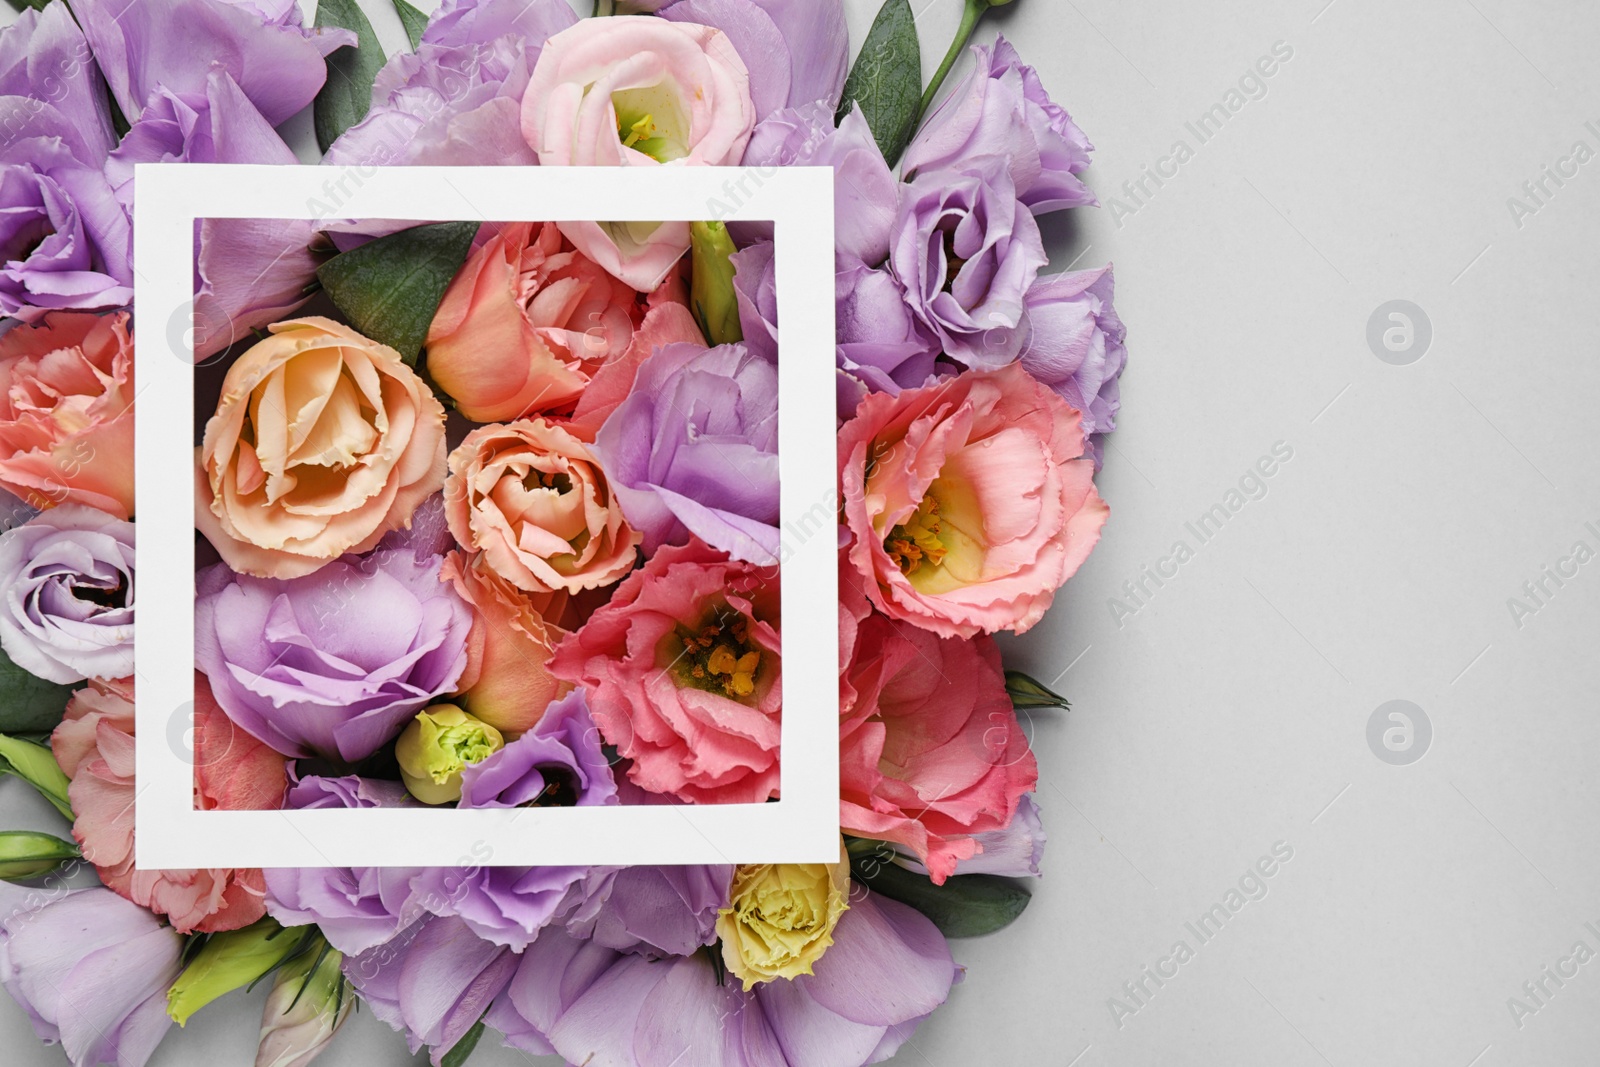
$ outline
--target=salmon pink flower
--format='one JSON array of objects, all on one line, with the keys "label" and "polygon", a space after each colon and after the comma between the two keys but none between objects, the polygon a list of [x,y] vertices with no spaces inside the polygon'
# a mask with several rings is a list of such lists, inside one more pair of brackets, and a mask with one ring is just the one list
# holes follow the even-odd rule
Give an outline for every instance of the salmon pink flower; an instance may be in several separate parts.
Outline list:
[{"label": "salmon pink flower", "polygon": [[996,371],[970,372],[921,388],[868,396],[838,434],[844,518],[853,537],[848,556],[875,607],[892,617],[949,637],[1028,629],[1045,614],[1058,588],[1077,570],[1096,542],[1109,510],[1092,485],[1093,461],[1086,455],[1080,413],[1013,363]]},{"label": "salmon pink flower", "polygon": [[551,673],[584,686],[592,716],[607,741],[633,762],[627,775],[640,788],[697,803],[760,803],[778,794],[781,688],[778,587],[751,564],[731,560],[694,538],[687,545],[664,547],[619,585],[612,599],[555,649]]}]

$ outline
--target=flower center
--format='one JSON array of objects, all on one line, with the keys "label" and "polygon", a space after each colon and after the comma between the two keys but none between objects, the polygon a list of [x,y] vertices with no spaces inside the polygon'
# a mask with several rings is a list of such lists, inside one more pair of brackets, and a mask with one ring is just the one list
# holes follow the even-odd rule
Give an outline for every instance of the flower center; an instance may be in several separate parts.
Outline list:
[{"label": "flower center", "polygon": [[682,645],[682,652],[674,661],[672,669],[679,684],[726,696],[736,700],[748,697],[753,693],[762,662],[761,651],[750,641],[750,620],[742,614],[725,609],[696,631],[680,627],[677,636]]},{"label": "flower center", "polygon": [[938,502],[931,493],[924,496],[915,513],[904,522],[892,528],[884,543],[885,551],[903,573],[909,576],[915,573],[925,564],[931,567],[938,567],[949,550],[941,538],[942,530]]},{"label": "flower center", "polygon": [[72,594],[76,599],[94,604],[107,609],[119,609],[127,606],[127,576],[119,572],[115,585],[110,586],[85,582],[70,582],[69,587]]},{"label": "flower center", "polygon": [[945,230],[943,234],[943,240],[946,262],[946,275],[943,288],[946,292],[951,289],[958,274],[967,261],[956,254],[954,246],[955,235],[953,230]]},{"label": "flower center", "polygon": [[667,86],[653,86],[616,91],[611,99],[617,122],[617,134],[621,144],[663,163],[689,155],[685,136],[688,124],[675,96]]},{"label": "flower center", "polygon": [[429,761],[427,770],[436,784],[444,784],[467,765],[481,761],[493,753],[497,747],[479,722],[474,721],[442,727],[436,739],[437,751]]}]

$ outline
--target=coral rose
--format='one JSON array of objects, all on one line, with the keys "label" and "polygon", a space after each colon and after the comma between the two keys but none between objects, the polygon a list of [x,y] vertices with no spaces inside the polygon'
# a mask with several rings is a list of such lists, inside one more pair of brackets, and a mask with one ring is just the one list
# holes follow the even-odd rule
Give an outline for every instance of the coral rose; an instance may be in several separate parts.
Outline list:
[{"label": "coral rose", "polygon": [[569,414],[597,370],[624,355],[646,311],[645,298],[564,242],[555,223],[514,223],[503,226],[471,254],[448,287],[427,335],[428,372],[467,418],[477,422],[505,421],[532,414]]},{"label": "coral rose", "polygon": [[758,803],[778,795],[781,688],[778,585],[763,579],[759,568],[726,557],[693,538],[686,546],[665,546],[620,585],[613,597],[555,649],[551,673],[585,687],[591,713],[603,736],[632,762],[627,777],[640,788],[697,803]]},{"label": "coral rose", "polygon": [[[522,134],[544,165],[731,165],[739,163],[756,120],[747,68],[725,33],[704,25],[651,18],[612,20],[585,19],[548,39],[541,51],[521,104]],[[690,246],[686,222],[563,222],[560,229],[588,257],[637,290],[651,290]]]},{"label": "coral rose", "polygon": [[0,336],[0,485],[37,509],[71,501],[93,507],[125,520],[131,517],[134,504],[134,433],[132,347],[126,312],[103,316],[87,313],[51,312],[35,325],[19,325]]},{"label": "coral rose", "polygon": [[992,637],[944,638],[870,610],[859,593],[841,588],[841,661],[848,665],[841,679],[841,827],[852,835],[898,843],[915,854],[938,884],[955,872],[957,864],[981,852],[984,845],[973,837],[1009,826],[1022,796],[1037,785],[1037,765],[1007,693],[999,654]]},{"label": "coral rose", "polygon": [[879,611],[944,636],[970,636],[1009,628],[1022,633],[1042,617],[1057,590],[1079,567],[1097,541],[1109,510],[1094,488],[1078,412],[1014,363],[996,371],[972,372],[896,395],[870,394],[839,432],[843,513],[853,539],[847,556],[865,580],[865,592]]},{"label": "coral rose", "polygon": [[[180,933],[234,930],[251,924],[265,914],[263,873],[253,869],[161,870],[134,868],[134,683],[129,679],[115,682],[94,681],[74,694],[63,721],[51,735],[52,752],[71,782],[68,793],[76,818],[73,835],[105,884],[125,898],[165,916]],[[195,805],[202,809],[266,810],[280,808],[288,783],[284,757],[234,727],[215,702],[203,675],[195,673]]]},{"label": "coral rose", "polygon": [[308,574],[346,552],[367,552],[390,530],[407,526],[416,507],[443,484],[445,447],[443,407],[395,351],[325,318],[307,317],[271,325],[271,335],[246,351],[228,370],[215,415],[208,421],[198,461],[196,525],[233,570],[262,577],[287,578]]},{"label": "coral rose", "polygon": [[482,556],[488,568],[518,588],[533,593],[576,592],[613,583],[633,570],[639,536],[629,527],[595,455],[585,443],[561,427],[539,418],[477,428],[450,454],[445,496],[446,515],[451,533],[462,546]]}]

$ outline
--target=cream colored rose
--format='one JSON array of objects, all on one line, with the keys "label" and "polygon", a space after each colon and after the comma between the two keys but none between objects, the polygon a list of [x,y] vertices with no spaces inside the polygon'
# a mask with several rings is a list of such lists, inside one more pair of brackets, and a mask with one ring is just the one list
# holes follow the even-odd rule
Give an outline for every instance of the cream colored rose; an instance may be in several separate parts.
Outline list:
[{"label": "cream colored rose", "polygon": [[344,553],[368,551],[390,530],[407,526],[417,505],[443,486],[445,471],[444,409],[396,351],[325,318],[307,317],[270,325],[271,335],[246,351],[228,371],[216,411],[207,424],[198,461],[196,525],[233,569],[262,577],[287,578],[310,573]]},{"label": "cream colored rose", "polygon": [[790,979],[813,972],[814,964],[832,943],[832,935],[842,913],[848,909],[849,865],[843,861],[831,864],[770,864],[738,866],[730,889],[730,907],[720,911],[716,924],[726,968],[742,980],[745,990],[778,978]]}]

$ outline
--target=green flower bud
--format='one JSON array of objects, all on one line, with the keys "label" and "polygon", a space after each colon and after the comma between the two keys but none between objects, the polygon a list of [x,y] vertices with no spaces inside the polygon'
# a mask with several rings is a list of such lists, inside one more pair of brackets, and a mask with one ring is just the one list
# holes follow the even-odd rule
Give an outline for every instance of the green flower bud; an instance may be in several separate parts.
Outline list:
[{"label": "green flower bud", "polygon": [[691,222],[691,306],[694,315],[710,345],[739,342],[743,337],[734,287],[734,268],[729,258],[736,250],[724,223],[714,222]]},{"label": "green flower bud", "polygon": [[1007,670],[1005,674],[1006,688],[1015,708],[1052,707],[1070,710],[1070,703],[1063,697],[1028,675],[1017,671]]},{"label": "green flower bud", "polygon": [[450,704],[439,704],[423,709],[396,742],[395,753],[405,785],[413,797],[427,804],[449,804],[459,800],[461,793],[461,771],[469,764],[479,762],[504,746],[504,738],[497,729]]},{"label": "green flower bud", "polygon": [[269,916],[243,929],[210,935],[170,989],[168,995],[168,1014],[182,1028],[192,1015],[211,1002],[234,990],[259,980],[301,949],[310,931],[287,931]]},{"label": "green flower bud", "polygon": [[38,878],[50,873],[69,861],[80,857],[81,853],[74,844],[47,834],[28,831],[2,831],[0,835],[0,879],[8,881],[25,881]]},{"label": "green flower bud", "polygon": [[69,780],[56,761],[50,749],[42,745],[0,734],[0,773],[10,773],[28,782],[69,820],[74,819],[68,796]]},{"label": "green flower bud", "polygon": [[284,965],[277,974],[263,1010],[255,1067],[304,1067],[322,1052],[345,1021],[355,1003],[355,997],[341,972],[342,955],[319,937],[322,946],[317,952],[307,950]]}]

